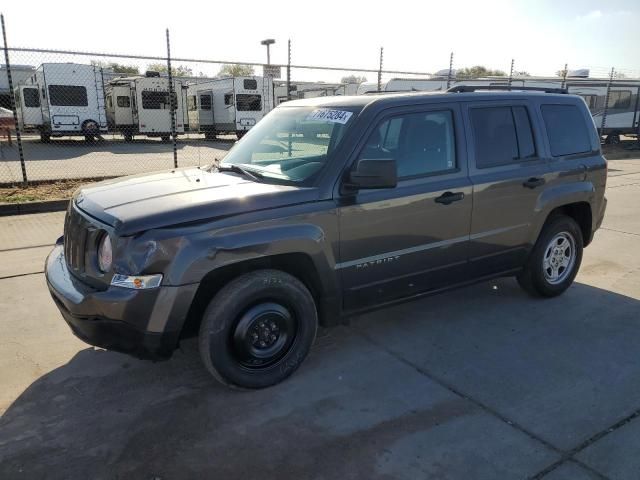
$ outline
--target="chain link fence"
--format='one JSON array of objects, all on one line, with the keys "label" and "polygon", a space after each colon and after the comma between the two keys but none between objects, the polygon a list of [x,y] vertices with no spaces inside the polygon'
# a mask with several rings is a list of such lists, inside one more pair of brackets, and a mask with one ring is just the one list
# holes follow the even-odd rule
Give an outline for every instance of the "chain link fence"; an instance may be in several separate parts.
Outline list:
[{"label": "chain link fence", "polygon": [[453,54],[446,61],[450,69],[432,73],[384,69],[384,49],[379,49],[379,64],[370,68],[312,66],[296,60],[304,55],[296,53],[288,42],[288,64],[266,64],[171,57],[168,30],[166,45],[157,45],[163,55],[153,56],[11,47],[4,41],[4,60],[0,70],[0,185],[65,179],[104,178],[181,167],[207,165],[222,158],[233,144],[274,108],[287,100],[316,97],[367,94],[375,92],[427,90],[442,91],[457,84],[548,85],[568,88],[584,97],[603,136],[615,141],[615,135],[638,133],[640,71],[591,67],[587,79],[568,75],[570,68],[559,66],[554,76],[538,77],[517,70],[515,61],[504,62],[509,68],[480,78],[470,69],[456,71]]}]

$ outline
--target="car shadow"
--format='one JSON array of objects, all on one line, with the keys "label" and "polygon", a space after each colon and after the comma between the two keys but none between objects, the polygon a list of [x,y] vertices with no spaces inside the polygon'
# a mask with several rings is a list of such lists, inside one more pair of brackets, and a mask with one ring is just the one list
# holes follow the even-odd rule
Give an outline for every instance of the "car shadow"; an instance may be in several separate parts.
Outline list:
[{"label": "car shadow", "polygon": [[[500,279],[389,308],[355,318],[350,325],[321,330],[310,357],[292,378],[277,386],[259,391],[236,391],[215,383],[201,365],[195,340],[185,341],[169,362],[138,361],[125,355],[89,348],[80,351],[64,365],[40,377],[19,396],[0,418],[0,478],[311,478],[372,478],[376,473],[365,468],[387,443],[417,431],[398,408],[421,409],[410,403],[435,401],[440,393],[420,390],[426,385],[445,391],[403,363],[393,357],[405,357],[416,364],[427,358],[439,371],[450,372],[455,386],[458,373],[475,364],[491,382],[511,369],[524,392],[528,383],[546,380],[546,389],[553,388],[555,376],[559,386],[581,381],[585,390],[600,388],[604,377],[617,369],[627,369],[608,382],[613,409],[620,409],[623,395],[633,404],[631,383],[640,389],[640,363],[628,363],[640,341],[639,300],[576,282],[563,296],[549,300],[532,299],[519,290],[513,279]],[[444,424],[456,417],[458,434],[464,434],[464,408],[429,406],[428,424]],[[521,357],[519,352],[542,350],[545,361]],[[347,466],[360,463],[358,475],[348,474]],[[486,441],[482,432],[467,442],[482,444]],[[393,439],[382,430],[393,429]],[[548,372],[535,372],[534,368],[548,368]],[[507,401],[519,401],[504,394]]]}]

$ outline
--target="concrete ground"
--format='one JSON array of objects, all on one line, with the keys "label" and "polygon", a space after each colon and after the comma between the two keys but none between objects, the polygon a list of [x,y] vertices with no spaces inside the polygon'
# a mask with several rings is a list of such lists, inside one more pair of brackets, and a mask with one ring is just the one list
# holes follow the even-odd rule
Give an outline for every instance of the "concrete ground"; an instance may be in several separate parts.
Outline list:
[{"label": "concrete ground", "polygon": [[0,479],[155,479],[212,478],[276,479],[516,479],[575,480],[640,478],[640,255],[640,159],[610,161],[609,206],[604,225],[588,248],[576,283],[559,299],[541,300],[527,297],[512,279],[501,279],[354,318],[351,325],[322,331],[310,356],[298,372],[285,383],[263,391],[235,392],[214,383],[200,364],[195,341],[186,342],[170,361],[156,364],[89,347],[72,336],[49,297],[42,274],[42,264],[50,246],[62,232],[62,213],[1,218],[0,226]]}]

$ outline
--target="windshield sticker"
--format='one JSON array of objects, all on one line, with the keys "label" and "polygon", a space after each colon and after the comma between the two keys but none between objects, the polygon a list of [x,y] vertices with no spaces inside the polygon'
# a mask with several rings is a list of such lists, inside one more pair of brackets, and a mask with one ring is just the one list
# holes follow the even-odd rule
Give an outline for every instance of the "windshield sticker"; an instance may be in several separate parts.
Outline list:
[{"label": "windshield sticker", "polygon": [[352,116],[353,112],[347,111],[336,110],[328,109],[316,109],[309,114],[306,119],[307,120],[324,121],[334,123],[346,124]]}]

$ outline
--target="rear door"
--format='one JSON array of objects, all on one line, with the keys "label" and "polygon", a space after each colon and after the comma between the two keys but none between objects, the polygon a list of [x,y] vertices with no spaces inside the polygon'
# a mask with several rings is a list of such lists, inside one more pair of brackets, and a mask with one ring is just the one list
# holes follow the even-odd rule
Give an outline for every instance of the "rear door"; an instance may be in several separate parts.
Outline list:
[{"label": "rear door", "polygon": [[23,127],[28,126],[40,126],[43,122],[40,97],[40,89],[36,86],[21,86],[19,88],[21,93],[20,98],[20,120]]},{"label": "rear door", "polygon": [[468,238],[472,204],[472,189],[467,173],[466,150],[459,106],[455,104],[439,104],[429,106],[394,109],[373,125],[360,148],[358,159],[395,158],[398,168],[398,183],[395,188],[372,190],[361,190],[354,196],[344,197],[338,209],[340,230],[340,261],[338,266],[344,289],[344,307],[349,311],[438,288],[463,279],[467,261]]},{"label": "rear door", "polygon": [[515,98],[503,101],[482,101],[465,103],[464,108],[467,139],[470,155],[469,170],[473,188],[473,209],[470,236],[470,270],[472,275],[480,277],[514,269],[521,265],[531,245],[534,227],[536,204],[546,185],[551,180],[550,167],[540,129],[539,113],[528,100]]}]

